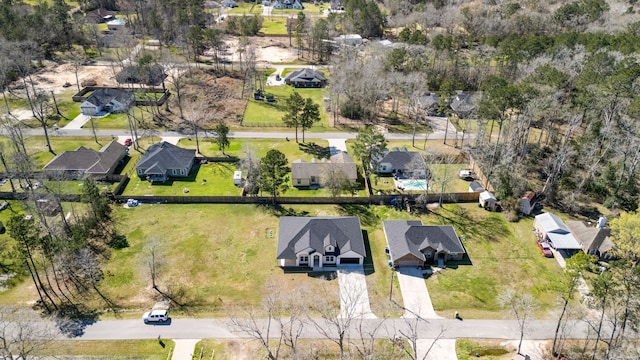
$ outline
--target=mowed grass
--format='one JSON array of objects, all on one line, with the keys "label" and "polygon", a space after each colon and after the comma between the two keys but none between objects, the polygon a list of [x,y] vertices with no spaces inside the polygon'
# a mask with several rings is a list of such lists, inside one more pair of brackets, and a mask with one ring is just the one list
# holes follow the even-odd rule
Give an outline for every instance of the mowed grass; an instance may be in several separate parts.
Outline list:
[{"label": "mowed grass", "polygon": [[45,350],[39,351],[37,355],[44,356],[69,356],[82,357],[96,359],[122,359],[133,360],[137,359],[154,360],[166,360],[169,356],[175,346],[174,340],[169,339],[152,340],[129,340],[107,341],[75,341],[69,340],[52,342]]},{"label": "mowed grass", "polygon": [[507,222],[500,213],[487,212],[474,204],[450,204],[430,215],[422,217],[425,224],[442,225],[452,224],[463,241],[469,260],[450,264],[445,271],[429,278],[427,284],[435,310],[446,316],[458,311],[466,318],[502,318],[504,313],[497,302],[497,295],[509,288],[513,288],[517,291],[529,293],[535,298],[538,309],[536,316],[544,318],[556,303],[557,295],[552,289],[550,285],[559,280],[562,271],[556,260],[543,257],[536,245],[535,238],[532,233],[533,219],[523,219],[516,223]]},{"label": "mowed grass", "polygon": [[286,23],[286,18],[282,17],[267,17],[263,19],[262,27],[260,31],[265,35],[284,35],[288,34]]},{"label": "mowed grass", "polygon": [[282,119],[286,112],[286,99],[295,91],[299,93],[303,98],[312,98],[314,102],[319,105],[320,114],[321,120],[313,125],[309,132],[318,132],[325,131],[329,128],[328,123],[328,116],[324,109],[324,102],[323,98],[326,93],[326,89],[321,88],[307,89],[294,88],[290,86],[281,85],[283,86],[268,86],[264,89],[267,94],[271,94],[275,96],[276,101],[272,103],[250,99],[244,115],[243,124],[248,124],[270,126],[280,126],[285,127]]},{"label": "mowed grass", "polygon": [[[182,311],[173,312],[175,316],[200,314],[226,316],[240,308],[247,307],[258,307],[269,290],[267,284],[277,284],[278,290],[285,292],[302,286],[317,290],[320,286],[337,290],[337,281],[318,280],[303,274],[286,274],[277,265],[275,260],[278,232],[278,219],[269,209],[252,205],[158,205],[145,204],[133,209],[116,208],[115,215],[120,231],[126,235],[131,247],[113,251],[111,259],[104,266],[105,277],[100,288],[115,302],[126,309],[137,310],[133,317],[139,316],[138,312],[151,306],[160,297],[151,287],[149,271],[151,248],[155,247],[157,268],[157,284],[160,289],[170,294],[179,302],[185,306]],[[297,213],[307,212],[312,215],[336,212],[331,206],[298,206],[291,210]]]}]

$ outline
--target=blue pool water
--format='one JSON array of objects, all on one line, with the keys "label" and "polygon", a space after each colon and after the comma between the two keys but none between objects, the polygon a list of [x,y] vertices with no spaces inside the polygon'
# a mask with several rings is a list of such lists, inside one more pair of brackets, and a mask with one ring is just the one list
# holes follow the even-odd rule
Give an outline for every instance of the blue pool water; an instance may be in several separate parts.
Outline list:
[{"label": "blue pool water", "polygon": [[397,180],[398,185],[405,189],[403,190],[414,191],[424,191],[428,189],[428,185],[426,181],[427,180]]}]

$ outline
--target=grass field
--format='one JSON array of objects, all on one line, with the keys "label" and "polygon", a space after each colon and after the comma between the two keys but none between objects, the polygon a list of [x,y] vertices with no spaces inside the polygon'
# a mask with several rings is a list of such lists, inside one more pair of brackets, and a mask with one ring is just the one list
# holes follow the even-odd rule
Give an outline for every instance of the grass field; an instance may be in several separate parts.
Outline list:
[{"label": "grass field", "polygon": [[243,123],[271,126],[278,125],[284,126],[282,119],[286,112],[285,103],[286,99],[295,91],[299,93],[304,98],[312,98],[314,102],[319,105],[321,120],[308,131],[312,132],[316,131],[318,132],[325,131],[329,128],[328,123],[328,116],[324,109],[324,102],[323,98],[326,93],[326,89],[298,89],[288,86],[269,86],[264,89],[266,93],[271,94],[275,96],[276,102],[271,103],[250,99],[247,106],[244,116]]},{"label": "grass field", "polygon": [[69,340],[52,342],[46,349],[36,354],[42,356],[72,356],[89,358],[94,359],[111,359],[134,360],[138,359],[151,360],[166,360],[175,346],[173,340],[167,339],[155,340],[129,340],[107,341],[75,341]]},{"label": "grass field", "polygon": [[262,27],[260,32],[267,36],[272,35],[284,35],[288,34],[286,26],[286,18],[282,17],[268,17],[263,20]]},{"label": "grass field", "polygon": [[536,300],[538,307],[537,316],[543,318],[549,314],[549,310],[555,306],[557,297],[548,285],[559,280],[561,269],[556,260],[543,257],[536,245],[535,238],[531,230],[533,226],[533,219],[523,219],[516,223],[507,222],[501,214],[489,212],[479,208],[474,204],[451,204],[433,214],[422,218],[425,224],[452,224],[461,238],[469,256],[469,261],[449,266],[447,270],[428,279],[427,283],[435,310],[446,314],[457,311],[469,318],[495,318],[501,316],[501,310],[496,299],[497,295],[511,286],[518,291],[530,293]]},{"label": "grass field", "polygon": [[258,4],[250,2],[246,2],[238,1],[236,3],[237,7],[224,10],[230,14],[261,14],[263,11],[262,6]]}]

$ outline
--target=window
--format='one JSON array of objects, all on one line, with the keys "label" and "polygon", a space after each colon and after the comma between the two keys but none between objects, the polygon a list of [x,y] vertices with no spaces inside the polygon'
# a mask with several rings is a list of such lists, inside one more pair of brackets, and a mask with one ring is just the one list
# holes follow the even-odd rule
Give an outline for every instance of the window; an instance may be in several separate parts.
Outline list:
[{"label": "window", "polygon": [[325,256],[325,262],[328,263],[335,263],[335,257],[333,256]]},{"label": "window", "polygon": [[300,262],[300,264],[304,263],[307,264],[309,260],[308,256],[306,255],[301,255],[300,258],[299,264]]},{"label": "window", "polygon": [[332,252],[334,251],[334,247],[331,245],[327,245],[326,247],[326,251],[328,252]]},{"label": "window", "polygon": [[300,185],[301,183],[301,179],[297,179],[297,184]]},{"label": "window", "polygon": [[312,183],[316,183],[317,181],[315,176],[311,176],[310,181]]}]

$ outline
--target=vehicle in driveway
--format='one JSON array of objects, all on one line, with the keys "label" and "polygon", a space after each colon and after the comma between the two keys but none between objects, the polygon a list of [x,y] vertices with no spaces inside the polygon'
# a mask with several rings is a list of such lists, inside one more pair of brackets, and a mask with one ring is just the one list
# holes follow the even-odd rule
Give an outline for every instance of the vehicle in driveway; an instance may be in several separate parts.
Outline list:
[{"label": "vehicle in driveway", "polygon": [[553,254],[549,245],[547,242],[540,242],[540,240],[537,244],[542,253],[545,257],[553,257]]},{"label": "vehicle in driveway", "polygon": [[7,209],[9,205],[9,203],[5,201],[4,200],[1,204],[0,202],[0,211]]},{"label": "vehicle in driveway", "polygon": [[124,142],[124,146],[128,147],[131,146],[132,142],[132,139],[131,138],[127,138]]},{"label": "vehicle in driveway", "polygon": [[149,312],[145,312],[142,318],[145,323],[156,323],[165,322],[169,320],[168,310],[153,310]]}]

